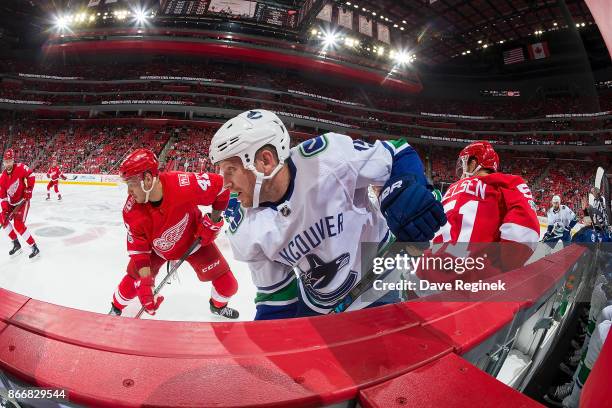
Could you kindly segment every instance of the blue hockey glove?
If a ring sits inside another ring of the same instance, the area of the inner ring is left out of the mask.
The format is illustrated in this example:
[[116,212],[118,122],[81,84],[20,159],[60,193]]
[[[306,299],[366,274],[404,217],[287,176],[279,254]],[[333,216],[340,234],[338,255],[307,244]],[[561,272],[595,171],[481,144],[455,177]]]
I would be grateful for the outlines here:
[[447,220],[442,204],[437,201],[430,190],[417,182],[416,176],[412,174],[405,174],[387,181],[380,196],[381,202],[381,210],[392,233],[396,236],[398,241],[407,242],[423,242],[431,240],[439,229]]

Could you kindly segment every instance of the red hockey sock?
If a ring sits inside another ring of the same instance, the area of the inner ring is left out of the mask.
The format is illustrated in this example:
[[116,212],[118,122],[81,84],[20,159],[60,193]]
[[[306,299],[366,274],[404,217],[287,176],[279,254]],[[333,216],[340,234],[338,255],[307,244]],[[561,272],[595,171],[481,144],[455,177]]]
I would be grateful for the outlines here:
[[125,275],[113,296],[113,304],[117,309],[123,310],[127,306],[130,301],[136,297],[137,293],[135,286],[135,279],[128,275]]
[[[17,236],[14,230],[13,231],[12,227],[8,233],[9,238],[13,241],[17,239]],[[9,225],[10,227],[10,224]]]
[[14,223],[15,224],[15,228],[21,237],[26,241],[29,246],[34,246],[35,242],[24,223],[20,220],[16,219]]
[[238,286],[237,282],[231,271],[228,272],[220,276],[212,281],[213,287],[211,291],[211,299],[213,304],[218,308],[223,307],[227,304],[230,298],[237,292]]
[[214,306],[218,308],[222,308],[226,306],[227,304],[227,302],[220,302],[211,297],[211,301]]

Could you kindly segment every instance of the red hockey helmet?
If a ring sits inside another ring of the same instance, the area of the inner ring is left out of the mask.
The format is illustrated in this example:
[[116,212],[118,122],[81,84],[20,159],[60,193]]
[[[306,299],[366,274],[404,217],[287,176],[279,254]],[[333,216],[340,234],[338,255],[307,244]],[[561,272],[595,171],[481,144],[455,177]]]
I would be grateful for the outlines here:
[[[500,166],[499,158],[497,154],[490,143],[486,141],[477,141],[467,146],[460,152],[457,164],[457,173],[461,178],[470,177],[481,169],[487,169],[495,172],[499,170]],[[476,168],[472,172],[468,172],[468,164],[470,159],[476,158],[478,163]]]
[[14,151],[11,147],[4,152],[3,161],[15,160],[15,157]]
[[151,150],[142,148],[134,151],[127,156],[119,167],[120,176],[125,180],[138,176],[141,177],[146,172],[150,172],[155,178],[159,173],[159,163],[157,157]]

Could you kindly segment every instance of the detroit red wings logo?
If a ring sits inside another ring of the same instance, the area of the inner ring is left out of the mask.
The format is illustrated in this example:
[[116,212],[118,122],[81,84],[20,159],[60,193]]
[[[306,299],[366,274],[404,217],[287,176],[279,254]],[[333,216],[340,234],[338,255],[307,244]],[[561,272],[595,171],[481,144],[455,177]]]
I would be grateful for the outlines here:
[[179,241],[183,234],[188,224],[189,220],[189,214],[185,214],[182,220],[162,233],[160,237],[153,240],[153,244],[154,248],[161,252],[166,252],[173,248],[175,244]]
[[12,184],[11,184],[7,190],[7,192],[8,196],[12,197],[16,192],[19,186],[19,180],[17,180]]

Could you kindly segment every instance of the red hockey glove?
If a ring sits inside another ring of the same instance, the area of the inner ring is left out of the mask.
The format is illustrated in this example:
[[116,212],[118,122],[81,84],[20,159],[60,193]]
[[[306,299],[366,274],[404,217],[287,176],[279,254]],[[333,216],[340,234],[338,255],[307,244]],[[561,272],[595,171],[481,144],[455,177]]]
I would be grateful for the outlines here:
[[25,189],[23,194],[23,198],[27,201],[29,201],[32,197],[32,190],[30,189]]
[[8,220],[9,215],[8,211],[4,211],[4,210],[0,212],[0,225],[2,228],[6,227],[7,224],[8,226],[9,218]]
[[224,223],[222,217],[219,222],[214,223],[207,214],[202,218],[202,222],[198,225],[198,229],[195,235],[201,237],[201,245],[206,246],[213,242],[216,238],[221,230]]
[[151,315],[155,315],[156,311],[164,300],[164,296],[154,296],[153,292],[154,280],[152,276],[148,276],[142,278],[136,282],[135,287],[136,285],[137,295],[142,305],[147,313]]

